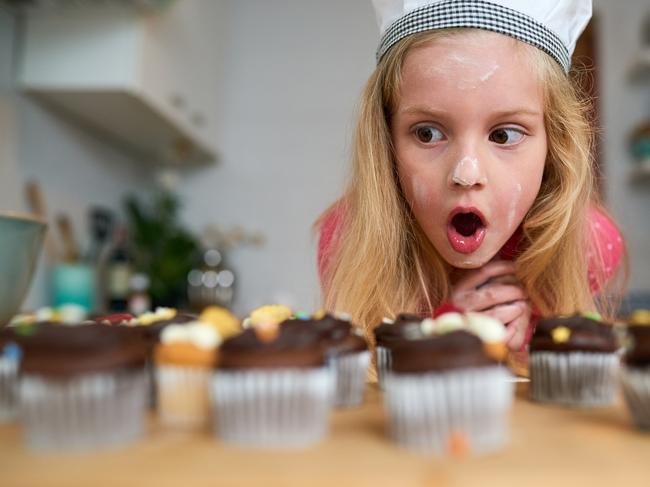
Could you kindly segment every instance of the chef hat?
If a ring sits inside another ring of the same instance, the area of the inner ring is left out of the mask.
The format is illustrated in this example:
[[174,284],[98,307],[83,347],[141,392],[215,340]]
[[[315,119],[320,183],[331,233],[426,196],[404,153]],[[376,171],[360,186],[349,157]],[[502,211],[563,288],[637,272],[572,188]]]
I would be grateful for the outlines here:
[[571,58],[577,39],[587,25],[592,13],[592,0],[383,0],[372,0],[376,13],[381,35],[380,45],[377,51],[377,62],[399,40],[409,35],[429,30],[448,28],[467,27],[484,29],[508,35],[539,48],[551,56],[568,72]]

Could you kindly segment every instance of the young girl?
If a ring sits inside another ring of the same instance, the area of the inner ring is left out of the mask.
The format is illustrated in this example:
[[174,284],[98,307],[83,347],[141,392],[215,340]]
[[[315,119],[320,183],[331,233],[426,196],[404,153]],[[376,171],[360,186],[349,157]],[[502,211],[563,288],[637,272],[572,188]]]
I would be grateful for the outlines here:
[[447,302],[465,310],[483,311],[507,323],[509,348],[520,351],[529,341],[535,316],[596,310],[597,297],[608,294],[625,250],[617,228],[599,204],[594,182],[591,130],[585,116],[588,106],[578,95],[567,74],[574,43],[591,16],[591,0],[486,1],[474,0],[414,1],[374,0],[382,32],[378,63],[364,90],[354,146],[352,179],[344,196],[327,210],[320,219],[319,266],[326,308],[349,312],[367,331],[398,312],[413,312],[428,315]]

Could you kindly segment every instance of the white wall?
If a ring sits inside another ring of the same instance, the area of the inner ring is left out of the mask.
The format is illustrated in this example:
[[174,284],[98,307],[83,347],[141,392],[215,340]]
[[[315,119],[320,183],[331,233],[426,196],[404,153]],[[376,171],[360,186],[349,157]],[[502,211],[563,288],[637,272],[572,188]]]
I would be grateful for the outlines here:
[[640,50],[642,41],[641,30],[643,20],[650,14],[650,3],[646,0],[627,0],[623,2],[613,2],[609,0],[596,0],[594,4],[598,19],[601,103],[603,126],[603,158],[605,173],[605,189],[608,205],[624,232],[630,256],[630,288],[650,290],[650,221],[648,217],[650,210],[650,180],[632,184],[630,180],[630,173],[633,163],[628,151],[627,141],[630,133],[641,123],[650,121],[650,82],[643,86],[629,84],[628,72]]
[[[23,192],[24,183],[32,178],[40,181],[50,216],[60,212],[68,213],[77,231],[81,245],[85,245],[86,211],[90,203],[103,205],[119,210],[121,199],[126,191],[137,191],[147,181],[144,170],[128,156],[58,114],[54,113],[33,100],[19,94],[13,86],[13,69],[12,52],[14,48],[16,26],[11,16],[5,11],[0,10],[0,210],[28,211]],[[42,258],[24,308],[40,307],[48,301],[47,268]]]
[[294,0],[226,1],[226,32],[220,32],[224,41],[220,104],[215,139],[220,152],[220,163],[214,167],[197,172],[186,179],[182,190],[186,197],[185,216],[196,230],[213,221],[226,226],[240,224],[248,229],[262,231],[268,239],[264,249],[243,248],[229,254],[239,280],[237,311],[243,313],[262,303],[284,301],[309,311],[320,305],[320,292],[316,270],[315,242],[311,233],[311,225],[320,213],[341,194],[348,161],[348,149],[356,104],[362,87],[374,66],[374,54],[378,34],[370,1],[333,0],[325,2]]

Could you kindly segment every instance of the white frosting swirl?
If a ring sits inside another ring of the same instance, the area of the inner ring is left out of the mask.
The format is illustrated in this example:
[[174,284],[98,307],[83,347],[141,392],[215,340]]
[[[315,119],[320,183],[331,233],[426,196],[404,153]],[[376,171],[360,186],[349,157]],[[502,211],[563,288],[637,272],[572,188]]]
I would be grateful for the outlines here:
[[465,315],[468,329],[480,337],[484,342],[501,342],[505,340],[506,336],[506,328],[502,322],[483,313],[471,312],[467,312]]
[[163,344],[182,343],[190,343],[198,348],[207,349],[212,349],[217,347],[221,344],[222,340],[221,336],[214,327],[199,321],[194,321],[184,324],[174,324],[166,326],[162,331],[160,339]]

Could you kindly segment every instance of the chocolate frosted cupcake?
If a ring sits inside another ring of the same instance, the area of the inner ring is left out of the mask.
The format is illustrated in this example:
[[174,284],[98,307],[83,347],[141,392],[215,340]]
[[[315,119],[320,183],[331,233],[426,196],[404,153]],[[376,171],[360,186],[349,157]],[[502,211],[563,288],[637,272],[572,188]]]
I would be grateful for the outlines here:
[[136,439],[142,434],[145,414],[147,386],[144,368],[146,347],[140,335],[129,330],[99,325],[87,325],[71,327],[44,324],[25,331],[19,342],[23,355],[20,367],[21,379],[19,388],[21,416],[24,422],[27,443],[30,447],[40,449],[83,449],[118,445]]
[[422,318],[414,314],[402,313],[393,320],[385,318],[382,323],[373,330],[375,341],[375,363],[377,371],[377,376],[380,387],[383,387],[384,378],[391,367],[391,348],[396,344],[405,339],[410,334],[419,332],[419,328]]
[[326,433],[331,402],[333,382],[331,372],[325,364],[325,355],[317,333],[295,333],[276,327],[249,329],[240,334],[225,341],[220,348],[218,366],[212,380],[212,392],[214,407],[216,434],[225,441],[241,444],[272,447],[305,446],[319,441]]
[[507,369],[499,365],[486,351],[485,343],[476,335],[467,331],[459,330],[420,338],[403,340],[391,348],[392,368],[385,377],[385,399],[390,418],[390,431],[395,441],[408,448],[440,454],[444,453],[487,452],[498,448],[504,444],[507,438],[507,415],[512,402],[513,388]]
[[530,397],[536,401],[557,403],[574,406],[605,406],[611,404],[615,398],[619,360],[616,352],[618,348],[613,326],[598,320],[592,315],[583,315],[578,314],[568,317],[557,317],[539,320],[530,343]]
[[626,402],[636,426],[642,429],[650,430],[650,311],[645,315],[636,312],[637,317],[645,316],[644,320],[633,318],[627,328],[628,345],[621,370],[621,382]]
[[283,330],[294,333],[315,333],[319,336],[321,344],[325,350],[326,358],[334,372],[335,377],[334,398],[334,405],[340,407],[348,407],[360,405],[363,401],[363,396],[368,368],[370,361],[370,353],[365,339],[355,333],[355,329],[344,316],[335,316],[328,313],[305,319],[293,319],[284,321],[281,325]]

